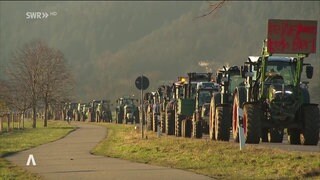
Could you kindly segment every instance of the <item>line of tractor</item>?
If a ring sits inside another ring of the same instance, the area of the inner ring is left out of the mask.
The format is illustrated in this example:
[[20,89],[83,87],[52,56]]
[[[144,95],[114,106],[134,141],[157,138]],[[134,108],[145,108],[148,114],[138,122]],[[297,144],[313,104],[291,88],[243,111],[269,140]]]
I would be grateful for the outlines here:
[[[288,142],[292,144],[317,145],[319,140],[319,110],[318,105],[310,102],[310,97],[308,89],[308,82],[300,80],[304,72],[307,78],[311,79],[313,75],[313,67],[304,61],[308,54],[298,54],[294,57],[278,56],[268,53],[267,48],[267,40],[264,40],[261,56],[249,56],[242,66],[223,67],[217,70],[215,78],[213,78],[212,73],[203,73],[191,72],[184,76],[178,77],[174,83],[169,85],[162,85],[154,91],[145,93],[144,100],[144,107],[147,130],[156,132],[158,127],[162,133],[179,137],[200,138],[205,134],[209,134],[210,140],[229,141],[231,133],[235,142],[239,142],[239,128],[242,127],[244,131],[245,143],[256,144],[260,142],[265,142],[282,143],[285,128],[288,134]],[[243,117],[239,118],[239,108],[243,113]]]

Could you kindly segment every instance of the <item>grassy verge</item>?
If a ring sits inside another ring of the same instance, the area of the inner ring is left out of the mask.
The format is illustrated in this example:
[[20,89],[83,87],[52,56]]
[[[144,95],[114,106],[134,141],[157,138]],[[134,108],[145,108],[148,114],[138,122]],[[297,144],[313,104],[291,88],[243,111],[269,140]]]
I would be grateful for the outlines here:
[[108,131],[108,137],[100,143],[93,151],[94,154],[130,160],[132,161],[170,167],[182,169],[194,172],[216,178],[229,179],[267,179],[296,178],[301,179],[312,178],[320,178],[320,153],[298,152],[289,152],[280,150],[254,146],[246,146],[245,151],[239,151],[239,145],[234,143],[219,142],[172,137],[168,136],[156,137],[155,133],[148,132],[148,140],[141,139],[141,134],[135,130],[132,126],[128,126],[111,124],[106,124]]
[[46,128],[40,127],[42,122],[43,121],[39,121],[39,127],[35,129],[31,128],[31,121],[26,121],[25,128],[24,130],[15,130],[11,132],[0,134],[0,178],[7,179],[40,179],[40,177],[34,174],[28,172],[23,169],[13,165],[2,157],[17,152],[41,145],[46,143],[51,142],[63,137],[73,130],[74,130],[74,127],[70,126],[65,122],[61,121],[48,121],[48,127]]

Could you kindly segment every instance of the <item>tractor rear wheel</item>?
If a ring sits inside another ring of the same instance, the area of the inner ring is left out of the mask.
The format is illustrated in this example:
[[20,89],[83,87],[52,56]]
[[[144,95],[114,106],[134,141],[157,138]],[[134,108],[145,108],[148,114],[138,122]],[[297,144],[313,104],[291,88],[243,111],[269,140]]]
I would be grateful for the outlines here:
[[182,133],[181,131],[182,137],[186,137],[190,138],[191,136],[191,121],[187,119],[183,120],[182,120],[181,124],[182,128]]
[[283,129],[275,128],[271,128],[270,131],[270,137],[269,142],[274,143],[282,143],[283,139],[284,131]]
[[152,131],[153,127],[152,125],[153,125],[152,121],[153,123],[152,117],[152,113],[149,112],[147,116],[147,129],[148,131]]
[[239,134],[238,127],[239,129],[238,114],[238,108],[242,108],[244,103],[246,99],[246,93],[245,89],[241,88],[239,88],[234,94],[233,104],[232,111],[232,126],[233,138],[235,142],[239,142]]
[[306,106],[304,107],[303,108],[303,112],[304,128],[302,132],[303,137],[302,135],[301,143],[304,145],[317,145],[319,140],[319,125],[318,127],[319,121],[319,108],[316,106]]
[[167,111],[166,116],[166,127],[165,125],[166,130],[166,134],[169,135],[174,135],[175,130],[174,127],[174,111]]
[[202,138],[202,121],[193,121],[193,129],[192,127],[193,131],[192,136],[195,138]]
[[216,110],[216,107],[219,103],[220,105],[221,99],[221,94],[219,93],[215,93],[211,99],[210,105],[209,120],[209,134],[210,140],[214,140],[215,138],[215,126],[214,122]]
[[246,143],[253,144],[257,144],[260,142],[261,126],[261,120],[262,112],[258,104],[245,104],[244,107],[244,111],[243,124]]
[[293,128],[289,128],[291,129],[288,129],[288,142],[293,145],[301,144],[300,137],[300,129]]
[[122,121],[123,116],[121,112],[117,112],[117,124],[122,124],[122,123],[123,119]]
[[158,118],[158,114],[153,113],[153,119],[152,124],[153,122],[152,129],[154,132],[157,132],[158,128],[159,119]]
[[215,133],[215,140],[228,141],[229,141],[230,137],[230,128],[231,124],[230,109],[229,107],[223,107],[219,106],[221,107],[216,107],[215,117],[214,121]]
[[264,142],[269,142],[268,139],[269,139],[268,136],[268,128],[262,128],[261,133],[261,141]]
[[165,116],[164,112],[160,112],[160,124],[161,132],[164,133],[166,132],[166,125],[165,127],[166,123],[165,120]]
[[175,135],[176,137],[180,137],[181,135],[181,119],[183,119],[180,115],[176,114],[175,117]]

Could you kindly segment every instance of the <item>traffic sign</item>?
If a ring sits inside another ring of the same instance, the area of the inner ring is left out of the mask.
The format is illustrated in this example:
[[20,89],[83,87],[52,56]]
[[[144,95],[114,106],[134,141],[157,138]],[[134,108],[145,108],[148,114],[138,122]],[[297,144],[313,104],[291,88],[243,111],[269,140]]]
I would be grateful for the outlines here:
[[135,79],[135,84],[138,89],[141,90],[146,90],[149,86],[149,79],[146,77],[142,75],[142,76],[137,77],[136,81]]

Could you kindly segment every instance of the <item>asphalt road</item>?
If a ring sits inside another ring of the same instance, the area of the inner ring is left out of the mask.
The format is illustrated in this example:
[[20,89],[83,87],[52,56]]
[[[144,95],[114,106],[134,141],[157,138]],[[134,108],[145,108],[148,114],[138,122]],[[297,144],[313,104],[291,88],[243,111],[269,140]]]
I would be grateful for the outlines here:
[[[179,179],[188,180],[200,180],[211,179],[209,177],[181,170],[162,167],[144,164],[135,163],[123,160],[98,156],[90,154],[90,150],[94,148],[106,135],[106,128],[82,123],[75,123],[79,128],[64,138],[54,142],[50,143],[6,157],[10,161],[19,166],[23,167],[29,171],[36,173],[48,180],[55,179],[53,180],[75,179],[79,180],[83,179],[96,180],[102,179],[115,180],[119,179],[120,180],[147,180],[151,179],[156,180],[175,180]],[[27,161],[30,154],[33,154],[36,163],[35,167],[31,162],[29,166],[26,166]]]

